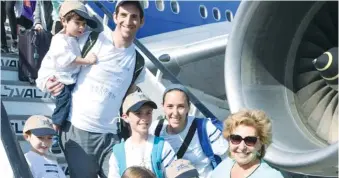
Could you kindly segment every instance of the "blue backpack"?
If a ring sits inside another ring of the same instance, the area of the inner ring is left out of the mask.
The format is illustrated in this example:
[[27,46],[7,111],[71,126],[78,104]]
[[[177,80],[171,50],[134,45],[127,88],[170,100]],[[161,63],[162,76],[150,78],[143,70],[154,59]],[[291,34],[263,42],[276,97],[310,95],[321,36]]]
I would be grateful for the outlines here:
[[[209,135],[207,134],[207,130],[206,128],[207,122],[209,119],[205,118],[195,118],[192,124],[189,129],[188,133],[184,140],[184,144],[182,144],[177,153],[177,157],[178,159],[182,158],[188,147],[194,135],[195,131],[196,130],[197,130],[200,143],[202,149],[206,157],[208,157],[211,162],[211,165],[214,170],[217,166],[222,160],[219,156],[214,154],[211,144],[211,142],[209,139]],[[223,129],[223,123],[219,120],[216,118],[211,118],[212,125],[213,124],[218,130],[222,131]],[[155,131],[155,136],[159,136],[165,119],[161,119],[158,123],[158,124]]]
[[[164,143],[164,139],[159,137],[155,137],[154,140],[154,144],[152,150],[151,157],[152,165],[152,169],[155,174],[157,177],[158,178],[163,178],[163,172],[161,167],[162,159],[162,152]],[[122,176],[122,175],[127,168],[126,167],[126,163],[125,146],[125,142],[122,142],[114,146],[113,147],[113,153],[117,160],[119,171],[120,176]]]

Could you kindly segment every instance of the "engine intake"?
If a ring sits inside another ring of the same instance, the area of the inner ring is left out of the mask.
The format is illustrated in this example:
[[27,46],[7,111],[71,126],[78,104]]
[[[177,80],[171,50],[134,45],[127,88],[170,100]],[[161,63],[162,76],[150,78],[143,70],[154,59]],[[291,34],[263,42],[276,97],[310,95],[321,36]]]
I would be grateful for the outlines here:
[[[265,160],[278,167],[293,172],[321,176],[338,176],[338,136],[338,92],[333,85],[337,80],[329,81],[329,75],[333,75],[333,66],[329,66],[327,71],[319,71],[317,63],[325,63],[315,59],[327,52],[338,48],[338,2],[277,2],[243,1],[239,6],[227,47],[225,61],[225,81],[227,96],[231,112],[235,112],[243,108],[251,108],[262,109],[270,115],[273,123],[273,144],[268,148]],[[337,68],[338,57],[333,57],[333,63]]]

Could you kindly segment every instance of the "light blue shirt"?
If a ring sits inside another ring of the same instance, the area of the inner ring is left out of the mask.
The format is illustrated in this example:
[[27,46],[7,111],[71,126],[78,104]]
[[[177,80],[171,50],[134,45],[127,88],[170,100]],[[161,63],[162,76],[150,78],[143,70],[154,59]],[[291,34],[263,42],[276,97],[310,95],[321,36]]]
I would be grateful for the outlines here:
[[[269,166],[266,162],[262,160],[260,166],[247,178],[261,178],[265,177],[274,178],[284,178],[280,172],[273,168]],[[231,170],[233,166],[235,163],[235,161],[230,158],[228,158],[223,161],[214,169],[212,173],[211,178],[231,178]]]

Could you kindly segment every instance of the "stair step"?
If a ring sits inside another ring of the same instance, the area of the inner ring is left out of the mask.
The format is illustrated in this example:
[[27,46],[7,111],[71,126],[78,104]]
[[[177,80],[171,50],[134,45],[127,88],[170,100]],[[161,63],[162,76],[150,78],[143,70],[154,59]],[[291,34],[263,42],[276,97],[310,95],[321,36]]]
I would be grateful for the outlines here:
[[1,96],[4,97],[25,98],[51,98],[49,99],[53,98],[51,94],[43,92],[34,85],[31,85],[27,82],[18,81],[6,80],[2,80],[1,83]]
[[30,117],[29,115],[28,115],[10,115],[12,116],[8,116],[10,123],[11,123],[12,129],[16,135],[19,142],[20,141],[24,141],[23,134],[23,128],[25,123],[29,116]]
[[16,67],[17,69],[18,65],[18,55],[16,54],[7,54],[5,55],[1,55],[1,66],[10,67]]
[[2,80],[6,80],[19,81],[17,68],[15,67],[13,67],[1,66],[1,78]]
[[39,114],[40,115],[44,115],[48,116],[52,115],[53,111],[55,107],[54,101],[53,99],[39,98],[27,98],[13,97],[9,97],[3,96],[1,99],[4,105],[8,115],[35,115]]

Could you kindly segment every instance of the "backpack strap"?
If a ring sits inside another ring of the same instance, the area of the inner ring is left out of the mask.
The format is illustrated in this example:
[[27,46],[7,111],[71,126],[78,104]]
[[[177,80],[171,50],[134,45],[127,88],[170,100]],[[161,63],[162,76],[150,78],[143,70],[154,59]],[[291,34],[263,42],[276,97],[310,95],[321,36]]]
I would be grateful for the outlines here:
[[161,166],[162,160],[162,154],[164,143],[164,139],[160,137],[155,137],[151,155],[152,165],[153,172],[155,173],[157,178],[163,178],[163,171]]
[[123,173],[126,169],[126,160],[125,149],[125,145],[124,147],[125,142],[122,142],[113,146],[113,153],[116,158],[119,169],[119,173],[121,177]]
[[185,138],[183,143],[176,154],[178,159],[181,159],[185,153],[195,133],[197,127],[195,119],[194,119]]
[[195,121],[196,121],[198,134],[199,139],[201,147],[206,157],[208,157],[211,162],[211,165],[214,170],[221,161],[221,159],[220,157],[215,155],[213,151],[209,137],[207,133],[207,131],[206,127],[208,119],[203,118],[196,118]]
[[98,38],[99,34],[99,32],[92,31],[89,35],[87,41],[86,41],[84,46],[81,52],[82,57],[84,58],[92,48],[96,42]]
[[[131,82],[127,90],[132,86],[142,71],[144,67],[145,63],[145,61],[141,54],[136,50],[135,49],[136,55],[136,59],[135,66],[133,74],[133,77]],[[119,138],[123,138],[125,140],[130,136],[130,132],[129,127],[127,123],[121,119],[120,122],[117,123],[118,127],[118,134]],[[127,91],[124,97],[123,97],[122,102],[122,104],[127,94]],[[120,113],[122,113],[122,107],[120,107]]]
[[160,119],[155,130],[155,131],[154,135],[158,137],[160,136],[160,133],[162,129],[165,119]]
[[218,130],[223,131],[223,122],[218,119],[214,117],[210,118],[210,119],[212,123]]
[[130,85],[130,87],[133,83],[134,85],[134,83],[142,71],[144,67],[145,63],[145,61],[142,55],[136,50],[136,60],[135,67],[133,75],[132,81]]

